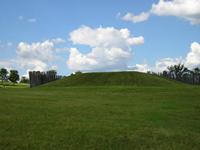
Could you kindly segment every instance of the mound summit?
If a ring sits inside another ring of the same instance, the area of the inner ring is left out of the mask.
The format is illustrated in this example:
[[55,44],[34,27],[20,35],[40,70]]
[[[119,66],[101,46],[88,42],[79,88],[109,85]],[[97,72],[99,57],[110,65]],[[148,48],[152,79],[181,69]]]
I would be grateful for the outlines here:
[[105,72],[85,73],[80,73],[68,76],[63,79],[48,83],[44,86],[171,86],[181,84],[181,83],[171,80],[155,75],[145,73],[137,72],[130,72],[126,71],[128,72]]

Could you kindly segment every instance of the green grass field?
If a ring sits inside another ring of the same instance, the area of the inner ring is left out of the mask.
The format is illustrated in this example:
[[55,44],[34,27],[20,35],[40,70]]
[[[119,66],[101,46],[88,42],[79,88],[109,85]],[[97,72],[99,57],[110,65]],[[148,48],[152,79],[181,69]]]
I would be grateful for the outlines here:
[[0,80],[0,88],[25,88],[29,87],[29,85],[24,83],[15,83],[15,84],[8,82],[4,82],[3,84]]
[[[200,150],[200,87],[188,85],[168,80],[155,76],[137,73],[133,73],[101,74],[92,73],[73,76],[38,87],[30,89],[28,88],[0,88],[0,150],[66,150],[70,149],[77,150],[111,150],[124,150],[133,149],[140,150],[144,149],[171,150]],[[121,78],[117,81],[116,76]],[[101,77],[103,82],[99,82]],[[132,75],[134,78],[128,77]]]

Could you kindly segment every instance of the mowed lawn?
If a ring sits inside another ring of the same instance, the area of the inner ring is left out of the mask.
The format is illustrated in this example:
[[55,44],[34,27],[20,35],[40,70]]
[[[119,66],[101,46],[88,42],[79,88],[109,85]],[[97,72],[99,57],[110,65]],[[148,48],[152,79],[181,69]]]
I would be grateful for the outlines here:
[[120,149],[123,150],[134,149],[139,150],[143,149],[174,150],[200,150],[200,88],[195,86],[159,87],[98,86],[91,86],[85,87],[40,87],[30,89],[28,88],[0,88],[0,150],[65,150],[72,149],[77,150],[81,149],[90,150],[107,150],[111,149],[116,150]]

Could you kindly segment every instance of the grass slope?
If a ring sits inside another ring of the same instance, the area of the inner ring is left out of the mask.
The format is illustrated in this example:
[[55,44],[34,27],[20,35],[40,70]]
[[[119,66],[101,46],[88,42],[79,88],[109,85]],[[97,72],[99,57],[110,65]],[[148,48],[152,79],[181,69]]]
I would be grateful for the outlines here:
[[[170,82],[170,84],[162,83],[157,83],[156,87],[153,83],[142,86],[113,86],[83,86],[67,86],[65,81],[70,79],[66,79],[43,86],[30,89],[28,88],[21,88],[17,89],[11,88],[0,88],[0,150],[12,150],[16,149],[25,150],[114,150],[144,150],[148,149],[161,150],[199,150],[200,144],[200,88],[195,86],[187,86],[180,84],[177,86],[168,86],[177,82]],[[168,80],[164,80],[156,77],[155,81],[163,81],[168,83]],[[60,86],[49,86],[58,84]],[[147,85],[153,85],[155,86],[145,86]],[[141,79],[141,82],[145,79]]]
[[116,85],[133,86],[131,85],[138,86],[165,86],[178,85],[183,84],[172,80],[170,80],[154,75],[146,74],[147,73],[131,72],[105,72],[101,73],[82,73],[80,74],[72,75],[61,80],[60,80],[46,84],[48,86],[105,86]]
[[29,87],[29,84],[21,83],[14,83],[16,84],[9,82],[5,82],[2,84],[1,80],[0,82],[0,88],[25,88]]

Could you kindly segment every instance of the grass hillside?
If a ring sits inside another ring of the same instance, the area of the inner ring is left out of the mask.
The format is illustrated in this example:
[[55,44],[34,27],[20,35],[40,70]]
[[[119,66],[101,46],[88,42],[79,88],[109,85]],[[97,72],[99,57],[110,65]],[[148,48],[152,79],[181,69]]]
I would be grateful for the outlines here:
[[187,85],[152,75],[134,72],[118,72],[116,73],[87,73],[74,75],[39,87],[31,88],[0,88],[0,150],[199,150],[200,146],[200,87],[191,85]]
[[81,73],[73,75],[72,75],[61,80],[60,80],[46,84],[46,85],[51,86],[108,86],[113,85],[130,86],[134,85],[135,86],[162,86],[177,85],[181,84],[181,83],[167,79],[154,75],[144,73],[134,72],[101,72],[97,73]]

